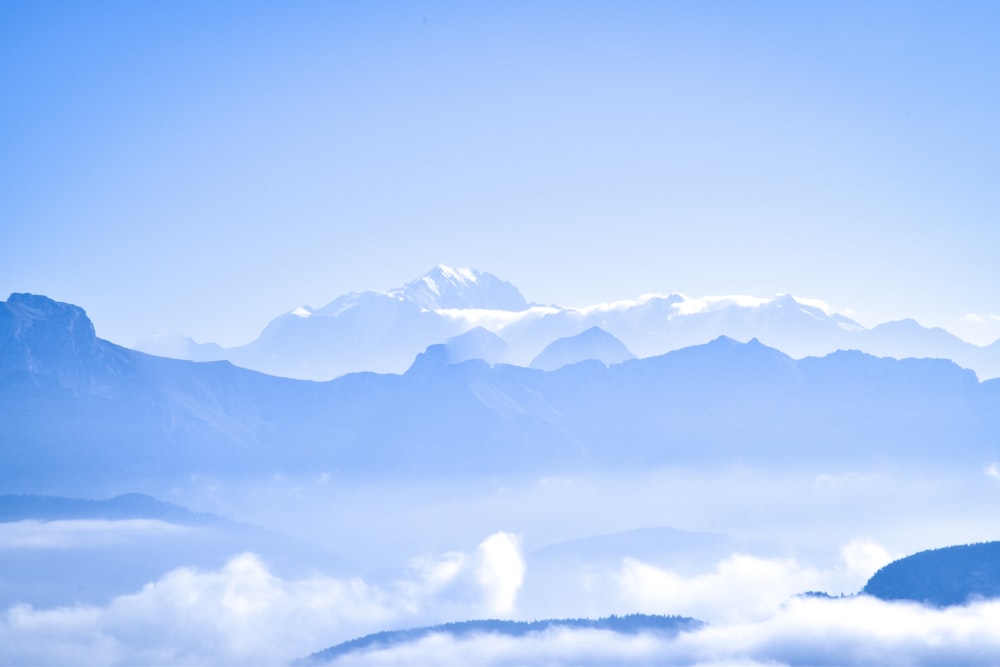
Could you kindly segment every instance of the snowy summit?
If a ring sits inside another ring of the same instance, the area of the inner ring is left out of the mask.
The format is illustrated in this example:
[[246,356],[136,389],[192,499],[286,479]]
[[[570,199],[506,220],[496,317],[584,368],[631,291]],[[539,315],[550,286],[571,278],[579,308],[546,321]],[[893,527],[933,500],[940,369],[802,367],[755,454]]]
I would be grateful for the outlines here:
[[401,297],[425,310],[456,309],[480,309],[514,311],[523,311],[529,305],[515,286],[491,274],[465,267],[455,268],[439,265],[423,276],[389,293]]

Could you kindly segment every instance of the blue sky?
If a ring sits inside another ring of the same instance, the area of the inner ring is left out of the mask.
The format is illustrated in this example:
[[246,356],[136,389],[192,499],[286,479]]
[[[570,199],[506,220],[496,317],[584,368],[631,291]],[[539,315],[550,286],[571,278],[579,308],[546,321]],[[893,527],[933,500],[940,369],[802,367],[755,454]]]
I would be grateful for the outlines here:
[[173,331],[229,345],[252,340],[271,317],[302,304],[321,306],[347,290],[394,288],[439,263],[480,268],[512,281],[533,301],[576,306],[651,292],[793,294],[823,299],[868,324],[909,316],[983,342],[1000,336],[1000,268],[1000,5],[994,3],[842,2],[293,2],[7,2],[0,4],[0,212],[5,250],[0,268],[0,299],[14,291],[41,293],[86,307],[102,336],[127,344],[152,331]]

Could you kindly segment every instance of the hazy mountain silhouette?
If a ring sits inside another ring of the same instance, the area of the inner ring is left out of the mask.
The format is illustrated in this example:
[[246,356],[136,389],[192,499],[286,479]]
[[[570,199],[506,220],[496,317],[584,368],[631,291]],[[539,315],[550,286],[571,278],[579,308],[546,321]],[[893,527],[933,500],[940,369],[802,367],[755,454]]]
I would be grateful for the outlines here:
[[0,379],[0,478],[9,491],[43,492],[75,483],[81,491],[123,480],[164,480],[198,471],[231,474],[337,470],[356,475],[472,474],[490,472],[629,469],[686,462],[756,461],[781,464],[865,461],[887,456],[942,465],[977,465],[992,454],[1000,427],[1000,381],[979,382],[973,373],[944,360],[893,360],[848,351],[798,361],[757,341],[742,344],[726,337],[652,358],[633,360],[607,367],[600,362],[580,363],[547,372],[474,360],[452,364],[448,345],[430,346],[403,375],[354,374],[322,383],[277,378],[238,368],[226,362],[198,363],[152,357],[99,340],[82,309],[40,297],[17,295],[0,310]]
[[[621,616],[614,616],[598,619],[557,619],[536,621],[474,620],[410,629],[385,631],[350,640],[313,654],[294,663],[298,665],[322,664],[357,653],[362,654],[366,651],[377,650],[417,641],[430,635],[441,634],[456,638],[487,634],[520,637],[543,632],[553,628],[588,629],[603,630],[624,634],[652,633],[663,636],[673,636],[680,632],[695,630],[703,626],[702,622],[688,617],[636,614]],[[357,660],[363,660],[362,655],[358,655]]]
[[909,600],[937,606],[960,605],[976,599],[1000,597],[1000,542],[983,543],[948,547],[920,552],[895,561],[880,569],[865,585],[863,592],[884,600]]
[[246,345],[226,350],[220,356],[240,366],[287,377],[324,380],[357,371],[400,372],[408,366],[416,354],[431,345],[463,333],[469,329],[442,315],[441,311],[451,309],[478,309],[518,311],[529,307],[516,287],[486,272],[438,266],[420,278],[394,290],[354,292],[340,297],[320,309],[298,308],[277,318],[268,324],[258,339]]
[[460,363],[464,361],[477,359],[485,361],[492,365],[505,362],[508,352],[508,346],[502,338],[482,327],[477,327],[457,336],[451,337],[447,341],[449,363]]
[[195,513],[178,505],[162,501],[144,494],[129,493],[102,500],[96,500],[27,494],[0,495],[0,522],[31,520],[45,521],[91,519],[119,520],[130,519],[154,519],[190,526],[217,524],[225,522],[220,517],[205,513]]
[[869,330],[844,315],[829,312],[819,303],[785,294],[768,299],[733,296],[693,298],[678,294],[646,296],[633,300],[575,308],[531,305],[512,284],[483,271],[438,266],[423,276],[394,290],[351,292],[316,310],[304,305],[274,319],[254,342],[229,349],[176,336],[150,337],[142,342],[142,351],[198,361],[227,359],[240,366],[287,377],[324,380],[352,372],[403,372],[419,352],[479,327],[498,335],[507,344],[503,360],[527,367],[550,343],[598,327],[612,335],[638,357],[648,357],[707,342],[723,335],[744,342],[755,338],[794,357],[819,356],[841,349],[859,349],[878,356],[950,359],[986,378],[1000,377],[1000,341],[985,347],[969,344],[943,330],[923,327],[912,320],[886,323]]
[[550,344],[531,362],[530,367],[543,370],[555,370],[564,366],[588,360],[595,360],[607,365],[618,363],[635,358],[621,341],[598,327],[593,327],[575,336],[559,339]]
[[132,493],[101,500],[37,495],[0,495],[0,584],[0,606],[28,600],[37,605],[103,604],[117,595],[131,593],[176,567],[217,568],[237,553],[250,551],[262,556],[276,572],[298,574],[311,571],[321,562],[326,571],[352,577],[360,573],[360,568],[341,555],[315,545],[270,531],[231,521],[212,514],[199,513],[143,494]]
[[399,295],[405,300],[428,310],[447,309],[482,309],[512,311],[520,311],[528,308],[528,304],[517,288],[491,274],[468,268],[454,268],[439,265],[425,275],[409,283],[398,290],[389,292],[390,295]]
[[604,564],[615,565],[629,557],[677,571],[693,571],[708,564],[714,564],[734,552],[768,557],[788,555],[776,544],[755,540],[739,539],[719,533],[681,530],[669,527],[652,527],[607,534],[575,538],[538,548],[525,555],[532,569],[547,567],[553,569],[584,565]]

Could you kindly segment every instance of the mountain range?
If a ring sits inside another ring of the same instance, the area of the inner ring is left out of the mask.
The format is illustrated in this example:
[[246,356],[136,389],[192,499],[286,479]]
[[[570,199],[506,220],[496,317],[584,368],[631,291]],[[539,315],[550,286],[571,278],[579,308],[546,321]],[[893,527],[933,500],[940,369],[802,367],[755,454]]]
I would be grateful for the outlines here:
[[98,339],[83,309],[40,296],[15,294],[0,309],[0,479],[9,491],[36,492],[106,488],[114,482],[164,480],[202,472],[233,475],[307,471],[366,476],[627,469],[701,461],[744,461],[780,464],[865,461],[886,457],[951,466],[984,465],[993,456],[1000,425],[1000,380],[980,382],[974,373],[946,360],[877,358],[854,350],[797,360],[754,339],[744,344],[726,337],[658,356],[610,365],[591,360],[548,371],[470,360],[453,363],[454,347],[430,345],[402,375],[357,373],[323,383],[281,378],[243,369],[224,361],[203,363],[155,357]]
[[734,296],[691,298],[681,294],[647,295],[638,299],[574,308],[529,303],[515,286],[487,272],[441,265],[399,288],[386,291],[351,292],[318,309],[303,305],[273,319],[254,342],[231,348],[174,337],[148,338],[136,347],[153,354],[191,360],[228,360],[239,366],[281,376],[323,381],[352,372],[402,373],[416,355],[432,344],[442,343],[478,328],[495,334],[505,346],[491,345],[488,362],[529,366],[553,342],[599,327],[638,357],[650,357],[724,336],[745,342],[755,338],[796,358],[821,355],[840,349],[857,349],[877,356],[946,358],[975,371],[984,379],[1000,376],[1000,341],[984,347],[972,345],[939,328],[926,328],[911,319],[885,323],[869,329],[813,300],[786,295],[769,298]]

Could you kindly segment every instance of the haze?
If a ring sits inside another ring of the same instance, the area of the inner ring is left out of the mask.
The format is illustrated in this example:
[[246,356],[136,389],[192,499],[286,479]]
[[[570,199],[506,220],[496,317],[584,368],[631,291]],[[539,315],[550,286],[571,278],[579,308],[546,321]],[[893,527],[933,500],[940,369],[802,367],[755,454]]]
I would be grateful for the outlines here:
[[228,346],[250,342],[273,316],[305,304],[317,307],[352,289],[388,289],[443,263],[490,271],[518,285],[531,301],[581,306],[648,293],[795,295],[822,299],[867,325],[910,316],[983,345],[1000,337],[995,261],[1000,153],[997,9],[992,3],[574,3],[298,3],[292,8],[270,3],[5,3],[0,10],[0,73],[6,102],[0,110],[0,210],[7,250],[0,268],[0,293],[30,291],[86,306],[103,337],[129,346],[148,334],[173,332]]
[[[1000,224],[1000,4],[983,2],[299,2],[81,2],[0,2],[0,353],[0,664],[286,665],[376,632],[383,639],[328,658],[329,664],[1000,664],[1000,602],[976,588],[950,606],[859,593],[879,569],[918,551],[995,540],[1000,473]],[[565,623],[536,632],[391,632],[474,619],[585,619],[647,613],[684,629],[627,632]],[[965,580],[918,570],[927,585]]]

